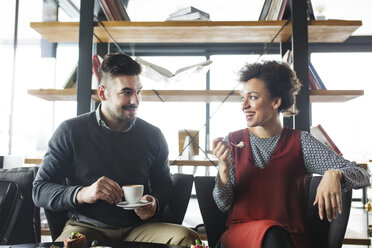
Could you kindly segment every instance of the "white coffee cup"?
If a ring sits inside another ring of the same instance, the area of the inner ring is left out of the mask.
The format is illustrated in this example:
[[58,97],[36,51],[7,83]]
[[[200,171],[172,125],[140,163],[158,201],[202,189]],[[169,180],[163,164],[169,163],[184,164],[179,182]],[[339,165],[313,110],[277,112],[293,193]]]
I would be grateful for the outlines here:
[[143,195],[144,187],[143,185],[124,185],[122,187],[124,194],[125,199],[128,203],[133,204],[131,203],[136,203],[140,201]]

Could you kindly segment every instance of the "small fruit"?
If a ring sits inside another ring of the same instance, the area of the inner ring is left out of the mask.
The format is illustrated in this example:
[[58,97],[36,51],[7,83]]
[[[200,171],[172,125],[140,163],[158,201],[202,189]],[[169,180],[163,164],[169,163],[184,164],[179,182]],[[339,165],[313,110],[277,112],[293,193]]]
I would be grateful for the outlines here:
[[195,245],[191,245],[191,248],[208,248],[208,246],[205,246],[205,244],[199,240],[196,240],[195,242],[196,244]]

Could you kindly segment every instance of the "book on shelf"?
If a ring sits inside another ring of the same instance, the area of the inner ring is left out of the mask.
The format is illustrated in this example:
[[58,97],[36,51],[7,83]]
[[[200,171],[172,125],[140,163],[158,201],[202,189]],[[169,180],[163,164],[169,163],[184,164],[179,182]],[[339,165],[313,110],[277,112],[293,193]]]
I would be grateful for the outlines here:
[[308,65],[312,75],[313,75],[314,79],[319,86],[319,89],[326,89],[326,88],[323,82],[315,69],[310,60],[309,59]]
[[[58,3],[58,7],[64,10],[64,12],[73,19],[70,21],[79,21],[80,13],[80,0],[58,0],[53,2]],[[99,0],[93,0],[95,1],[94,6],[94,15],[98,17],[99,20],[107,20],[101,6],[100,5]]]
[[320,85],[317,85],[314,78],[312,73],[311,73],[310,69],[308,70],[309,74],[309,88],[310,90],[312,89],[316,89],[314,90],[319,89],[320,89]]
[[98,83],[99,81],[99,67],[103,59],[99,55],[95,54],[93,57],[92,66],[92,70],[97,80]]
[[124,0],[115,0],[116,6],[118,6],[119,12],[121,16],[121,20],[124,21],[130,21],[130,18],[127,11],[125,2],[127,1]]
[[311,0],[306,0],[307,7],[307,11],[308,17],[310,20],[315,20],[315,17],[312,5]]
[[320,124],[316,126],[312,126],[310,129],[310,133],[318,140],[330,149],[334,151],[341,156],[342,156],[342,154],[341,152],[329,136],[325,131],[323,127]]
[[184,21],[201,20],[209,20],[209,16],[206,16],[200,13],[196,12],[192,13],[191,13],[180,16],[171,17],[167,18],[167,21]]
[[180,16],[192,13],[199,13],[205,16],[208,16],[209,19],[209,14],[196,8],[192,6],[188,6],[188,7],[178,10],[177,11],[170,14],[169,17],[173,17]]
[[165,68],[155,64],[142,59],[143,58],[136,57],[135,59],[138,63],[142,65],[143,69],[143,75],[150,78],[156,80],[154,81],[160,80],[164,80],[166,81],[185,72],[196,73],[200,72],[202,69],[207,68],[212,62],[211,60],[207,60],[197,64],[195,64],[178,69],[175,73],[170,72],[170,71]]
[[129,15],[128,15],[124,1],[125,0],[99,0],[99,3],[108,21],[130,21]]
[[[291,1],[287,0],[265,0],[265,2],[261,11],[261,14],[259,20],[287,20],[291,18]],[[315,18],[311,0],[306,0],[306,8],[307,16],[309,20],[315,20]],[[269,7],[266,6],[269,5]]]
[[76,64],[73,68],[65,83],[63,87],[65,89],[71,88],[75,88],[76,87],[77,79],[78,63],[76,63]]
[[207,13],[196,8],[192,6],[190,6],[185,8],[184,8],[177,11],[173,13],[171,13],[167,19],[168,20],[170,21],[175,20],[208,20],[210,19],[210,15]]
[[265,0],[265,1],[262,8],[259,18],[259,20],[266,20],[266,15],[267,17],[271,4],[271,2],[274,0]]
[[259,19],[260,20],[282,20],[282,19],[287,8],[287,6],[288,0],[265,0],[264,5],[263,5]]

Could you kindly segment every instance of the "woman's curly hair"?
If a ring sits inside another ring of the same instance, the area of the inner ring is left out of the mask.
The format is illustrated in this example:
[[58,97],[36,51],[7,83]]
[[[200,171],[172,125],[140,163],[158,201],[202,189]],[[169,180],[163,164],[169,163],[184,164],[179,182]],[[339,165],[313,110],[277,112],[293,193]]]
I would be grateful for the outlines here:
[[271,97],[273,98],[278,97],[282,99],[282,101],[278,111],[282,113],[286,117],[292,116],[298,113],[296,106],[296,97],[302,85],[297,77],[295,72],[292,70],[288,64],[284,62],[280,63],[275,61],[266,61],[262,63],[247,64],[239,71],[239,81],[244,84],[250,79],[255,78],[262,80]]

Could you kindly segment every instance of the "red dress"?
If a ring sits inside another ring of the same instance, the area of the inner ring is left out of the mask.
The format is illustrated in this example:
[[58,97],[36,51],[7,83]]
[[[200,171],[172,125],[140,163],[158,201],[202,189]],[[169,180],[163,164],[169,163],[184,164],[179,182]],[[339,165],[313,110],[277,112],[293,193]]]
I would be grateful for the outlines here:
[[233,147],[232,154],[235,164],[236,184],[235,201],[227,221],[227,229],[224,233],[221,239],[224,248],[246,247],[253,248],[261,248],[264,235],[269,228],[273,226],[280,226],[286,229],[289,233],[296,248],[306,248],[310,247],[310,243],[306,235],[305,226],[306,207],[305,194],[305,182],[306,172],[302,153],[301,142],[301,132],[294,129],[284,128],[275,150],[267,166],[263,169],[256,167],[252,154],[249,136],[248,129],[240,130],[229,134],[229,140],[237,144],[243,140],[246,145],[244,148],[239,148]]

